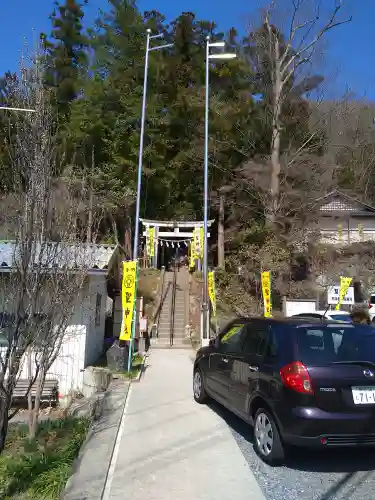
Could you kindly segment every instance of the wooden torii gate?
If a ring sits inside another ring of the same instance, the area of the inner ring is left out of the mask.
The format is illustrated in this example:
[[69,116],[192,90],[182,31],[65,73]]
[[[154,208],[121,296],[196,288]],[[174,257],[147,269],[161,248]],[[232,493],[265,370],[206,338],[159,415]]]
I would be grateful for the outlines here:
[[[147,236],[147,229],[151,227],[155,227],[154,243],[155,247],[154,248],[153,267],[157,268],[158,264],[158,257],[159,245],[165,242],[166,244],[170,243],[185,244],[187,246],[193,237],[193,230],[204,227],[204,221],[161,221],[144,219],[140,219],[144,230],[142,232],[143,236]],[[211,220],[207,222],[209,228],[215,220]],[[211,235],[208,232],[208,237]]]

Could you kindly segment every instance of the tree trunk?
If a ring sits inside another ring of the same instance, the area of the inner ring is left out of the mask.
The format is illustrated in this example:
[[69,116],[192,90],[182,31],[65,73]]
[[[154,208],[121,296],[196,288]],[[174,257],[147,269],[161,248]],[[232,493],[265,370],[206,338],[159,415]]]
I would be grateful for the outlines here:
[[88,243],[92,243],[92,236],[93,214],[93,179],[94,165],[95,167],[94,160],[94,148],[92,148],[91,168],[90,172],[89,187],[89,204],[88,215],[87,236],[87,241]]
[[132,235],[130,221],[129,217],[126,215],[125,219],[126,223],[125,226],[124,243],[124,247],[126,255],[126,258],[131,259],[132,257]]
[[280,49],[278,36],[275,36],[274,50],[275,52],[275,69],[273,85],[273,100],[272,134],[271,155],[271,161],[272,169],[270,191],[271,196],[270,217],[271,224],[275,224],[279,207],[280,183],[280,174],[281,170],[280,159],[281,137],[281,122],[280,124],[281,106],[282,82],[281,72]]
[[27,354],[28,372],[28,378],[30,386],[31,386],[27,397],[28,405],[28,419],[29,437],[31,437],[31,432],[33,420],[33,413],[32,392],[32,385],[31,387],[32,379],[32,368],[31,349],[29,346]]
[[34,407],[31,413],[31,424],[29,427],[29,438],[31,439],[35,438],[38,426],[39,420],[40,402],[44,384],[45,376],[45,371],[42,369],[36,383],[36,390],[35,394]]
[[2,453],[5,447],[5,443],[7,435],[8,429],[8,416],[9,404],[8,397],[3,394],[1,394],[0,401],[0,454]]
[[224,229],[224,206],[225,196],[223,193],[219,193],[219,207],[218,230],[218,267],[225,268],[225,250]]

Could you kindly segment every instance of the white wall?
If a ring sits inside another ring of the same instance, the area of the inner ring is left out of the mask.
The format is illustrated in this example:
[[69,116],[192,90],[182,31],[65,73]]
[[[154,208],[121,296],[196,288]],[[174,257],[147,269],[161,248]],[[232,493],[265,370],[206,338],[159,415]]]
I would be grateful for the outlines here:
[[[86,327],[83,325],[74,325],[68,327],[60,352],[56,359],[53,363],[47,374],[46,379],[53,380],[58,380],[59,398],[65,397],[70,391],[77,391],[81,392],[83,388],[83,376],[85,352],[86,334]],[[28,380],[29,376],[28,370],[27,355],[25,355],[22,361],[21,369],[19,374],[19,378]],[[35,372],[35,367],[32,363],[32,376]],[[2,347],[2,351],[5,353],[6,349]]]
[[[88,366],[98,361],[103,351],[103,347],[105,323],[105,314],[107,293],[106,282],[106,277],[103,273],[89,276],[88,281],[77,296],[77,303],[63,342],[60,353],[47,374],[47,379],[57,379],[59,383],[59,393],[62,398],[71,391],[81,391],[83,387],[83,370]],[[4,273],[0,273],[0,311],[11,311],[13,292],[10,287],[9,281]],[[97,294],[101,294],[100,320],[98,325],[95,324],[96,300]],[[25,357],[22,362],[20,378],[28,378],[28,368]],[[0,352],[5,353],[6,349],[1,348]]]
[[298,300],[288,299],[285,301],[285,305],[284,316],[289,317],[298,314],[308,313],[312,313],[316,311],[316,300]]

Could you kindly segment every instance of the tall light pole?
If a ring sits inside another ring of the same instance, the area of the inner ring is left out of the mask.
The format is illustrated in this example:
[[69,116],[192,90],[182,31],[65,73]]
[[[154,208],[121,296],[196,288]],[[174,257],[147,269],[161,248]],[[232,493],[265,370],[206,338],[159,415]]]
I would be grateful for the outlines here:
[[143,95],[141,117],[140,141],[139,152],[137,183],[136,209],[135,220],[133,255],[133,260],[137,260],[138,256],[139,225],[140,211],[141,186],[142,178],[143,148],[144,150],[144,134],[146,110],[147,86],[148,72],[149,52],[173,46],[173,44],[165,44],[150,48],[150,42],[154,39],[163,37],[163,34],[151,35],[151,30],[147,29],[144,75]]
[[0,110],[18,111],[24,112],[28,112],[33,113],[37,111],[33,109],[21,108],[10,107],[4,106],[0,106]]
[[203,283],[202,326],[202,345],[208,342],[209,322],[208,272],[208,145],[209,99],[209,78],[210,60],[228,60],[236,58],[236,53],[220,53],[210,54],[210,49],[214,47],[225,47],[225,41],[214,42],[210,43],[210,37],[207,35],[206,42],[206,71],[205,94],[205,127],[204,150],[204,201],[203,205],[204,219],[204,232],[203,255]]

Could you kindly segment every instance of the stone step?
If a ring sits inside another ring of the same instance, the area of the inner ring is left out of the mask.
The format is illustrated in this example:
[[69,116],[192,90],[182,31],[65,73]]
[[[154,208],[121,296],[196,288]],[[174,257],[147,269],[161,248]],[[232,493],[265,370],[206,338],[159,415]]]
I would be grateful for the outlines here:
[[[185,342],[185,344],[188,340],[190,343],[191,339],[188,337],[186,337],[186,334],[176,334],[176,332],[173,336],[173,338],[178,339]],[[170,337],[169,333],[164,335],[163,335],[159,333],[159,337],[155,337],[155,339],[164,339],[162,340],[170,339]]]
[[[180,322],[176,322],[174,323],[174,327],[175,331],[177,329],[185,330],[186,324],[185,326],[185,322],[181,321]],[[164,324],[159,324],[159,328],[158,326],[159,331],[171,330],[170,329],[170,323],[162,323]]]
[[179,349],[177,348],[188,349],[192,349],[192,345],[190,340],[189,338],[188,342],[181,341],[178,339],[173,339],[173,346],[170,346],[170,339],[152,339],[151,342],[151,347],[152,349],[157,348],[155,349],[166,348],[174,348]]

